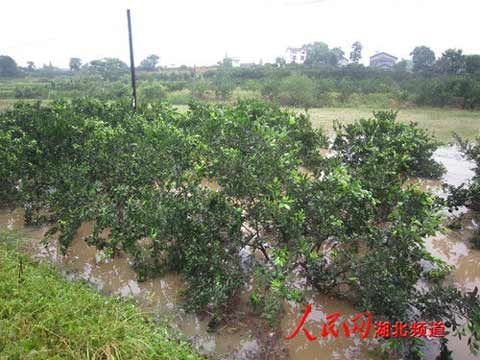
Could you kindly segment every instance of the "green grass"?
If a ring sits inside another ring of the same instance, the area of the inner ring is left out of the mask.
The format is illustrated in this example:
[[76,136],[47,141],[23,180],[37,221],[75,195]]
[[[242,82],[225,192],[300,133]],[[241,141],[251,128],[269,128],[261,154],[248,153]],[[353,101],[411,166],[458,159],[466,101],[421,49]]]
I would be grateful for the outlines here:
[[[480,111],[470,111],[450,109],[415,108],[400,110],[398,117],[399,121],[406,122],[417,122],[421,127],[431,131],[441,140],[445,142],[449,142],[453,140],[452,134],[455,132],[464,138],[473,139],[480,134]],[[342,123],[350,123],[357,119],[364,117],[371,117],[373,110],[380,110],[382,109],[346,108],[321,108],[309,110],[312,123],[315,127],[323,127],[328,134],[333,134],[333,121],[337,120]]]
[[67,281],[51,267],[30,261],[13,243],[23,239],[20,234],[9,231],[0,231],[0,359],[166,359],[199,359],[189,345],[165,325],[157,325],[147,321],[145,316],[133,303],[114,297],[105,297],[84,283]]

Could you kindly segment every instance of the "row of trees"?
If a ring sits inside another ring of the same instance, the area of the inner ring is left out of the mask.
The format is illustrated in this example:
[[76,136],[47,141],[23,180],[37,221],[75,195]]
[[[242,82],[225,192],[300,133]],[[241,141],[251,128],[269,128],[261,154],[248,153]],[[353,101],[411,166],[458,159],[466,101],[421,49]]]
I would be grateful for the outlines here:
[[454,75],[467,74],[480,74],[480,55],[464,55],[462,49],[449,49],[444,52],[441,57],[437,59],[433,50],[425,46],[420,46],[415,48],[412,52],[413,72],[428,74],[436,73]]
[[[128,66],[120,60],[116,58],[106,58],[99,60],[94,60],[89,63],[87,63],[82,66],[82,59],[74,57],[70,59],[69,63],[69,67],[71,71],[78,71],[84,68],[88,69],[92,67],[96,67],[100,65],[101,67],[109,69],[113,67],[114,68],[118,68],[119,66],[124,69]],[[153,54],[148,56],[142,60],[138,69],[146,71],[156,71],[160,56]]]
[[[117,58],[106,58],[94,60],[84,64],[81,59],[77,57],[72,57],[69,61],[69,71],[74,72],[84,71],[102,74],[106,78],[115,78],[119,71],[125,73],[128,69],[128,65],[124,62]],[[14,77],[27,73],[27,74],[35,72],[60,73],[64,72],[62,69],[55,67],[51,64],[44,64],[41,68],[37,68],[33,61],[27,61],[27,67],[19,67],[16,62],[12,57],[5,55],[0,55],[0,77]],[[148,56],[142,61],[138,67],[139,70],[148,71],[156,71],[159,59],[158,55],[153,54]]]
[[[434,73],[455,75],[467,73],[472,74],[476,74],[480,73],[480,55],[465,55],[461,49],[447,49],[438,59],[433,50],[426,46],[418,46],[411,52],[412,60],[402,60],[397,64],[397,68],[411,68],[413,72],[417,73],[430,74]],[[304,64],[308,66],[324,65],[335,66],[345,64],[347,60],[345,52],[339,47],[330,48],[326,43],[320,42],[314,42],[303,46],[307,51],[307,55]],[[357,41],[352,45],[352,49],[349,56],[350,63],[354,64],[358,64],[362,56],[363,45]],[[283,60],[277,57],[276,64],[280,66],[285,65]]]
[[[216,67],[200,72],[193,68],[158,69],[158,56],[150,55],[139,64],[137,73],[140,98],[144,101],[153,101],[166,98],[176,104],[187,104],[193,99],[212,101],[234,101],[239,98],[263,98],[284,105],[304,108],[330,106],[338,107],[363,105],[378,108],[385,108],[400,104],[426,106],[450,106],[472,109],[480,107],[480,55],[464,55],[461,50],[448,50],[438,59],[430,48],[421,45],[412,51],[412,62],[402,61],[396,64],[392,72],[357,64],[361,58],[362,46],[359,42],[353,44],[349,64],[345,66],[338,66],[340,60],[345,63],[345,55],[340,48],[329,48],[327,44],[317,42],[306,45],[310,50],[305,65],[280,63],[243,67],[232,67],[232,62],[227,58]],[[0,99],[48,99],[81,97],[88,94],[103,99],[121,98],[130,94],[128,65],[116,58],[104,58],[83,64],[80,58],[71,58],[69,70],[63,70],[47,64],[37,70],[31,61],[27,67],[18,69],[13,59],[4,55],[0,59],[0,76],[13,76],[20,73],[27,74],[27,78],[12,82],[0,82]]]
[[[187,104],[192,100],[233,102],[239,99],[262,98],[286,106],[302,107],[306,109],[314,107],[346,107],[367,106],[375,108],[386,108],[394,106],[428,106],[441,107],[445,106],[469,109],[480,108],[480,82],[477,75],[464,74],[454,75],[431,74],[427,75],[414,73],[396,68],[392,71],[385,71],[358,65],[339,67],[309,67],[298,65],[291,65],[281,68],[272,65],[247,68],[226,68],[222,67],[199,74],[188,68],[150,72],[137,72],[139,101],[156,101],[165,99],[175,104]],[[29,78],[0,83],[0,99],[40,99],[76,98],[88,95],[101,99],[110,100],[128,97],[131,92],[128,68],[115,60],[105,59],[74,73],[64,71],[59,73],[55,68],[38,69],[35,75]]]
[[[480,55],[465,55],[461,49],[447,49],[438,59],[433,50],[426,46],[418,46],[411,52],[412,60],[402,60],[397,64],[397,68],[412,69],[414,73],[431,74],[437,73],[455,75],[467,73],[472,74],[480,74]],[[353,43],[348,60],[345,52],[339,47],[330,48],[325,42],[314,42],[302,46],[308,51],[304,64],[308,66],[331,66],[335,67],[344,64],[349,60],[351,64],[358,64],[362,57],[362,44],[358,41]],[[107,58],[96,60],[83,64],[81,59],[77,57],[72,57],[69,62],[69,71],[76,72],[83,70],[92,70],[96,71],[101,68],[100,72],[110,71],[114,72],[121,68],[126,71],[127,65],[119,59],[113,58]],[[18,75],[22,69],[31,73],[37,69],[34,62],[28,60],[26,68],[19,68],[14,59],[3,54],[0,58],[0,77],[10,77]],[[159,55],[152,54],[143,59],[138,67],[139,70],[148,71],[154,71],[158,69]],[[232,67],[232,61],[228,57],[218,64],[227,68]],[[275,64],[279,67],[285,66],[285,60],[277,57]],[[42,66],[43,70],[53,68],[52,64]]]

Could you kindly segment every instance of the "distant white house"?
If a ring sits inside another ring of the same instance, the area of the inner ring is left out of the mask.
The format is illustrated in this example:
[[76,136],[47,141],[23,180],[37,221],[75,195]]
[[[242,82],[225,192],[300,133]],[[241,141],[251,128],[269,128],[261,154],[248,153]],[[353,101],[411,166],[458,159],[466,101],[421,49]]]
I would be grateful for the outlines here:
[[286,51],[285,58],[286,63],[292,64],[290,63],[302,64],[304,63],[307,55],[307,51],[305,47],[300,48],[288,47]]
[[392,69],[393,67],[396,63],[398,59],[398,58],[385,52],[380,52],[370,57],[370,67],[373,67],[388,70]]

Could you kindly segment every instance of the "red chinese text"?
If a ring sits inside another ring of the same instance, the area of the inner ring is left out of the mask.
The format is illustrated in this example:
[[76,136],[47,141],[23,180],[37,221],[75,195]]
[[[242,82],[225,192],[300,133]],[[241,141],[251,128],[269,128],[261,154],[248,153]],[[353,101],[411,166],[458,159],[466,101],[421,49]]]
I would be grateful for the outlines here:
[[341,335],[347,337],[358,336],[362,339],[368,338],[372,333],[374,337],[392,338],[403,337],[443,337],[446,335],[445,330],[445,325],[440,321],[432,321],[428,322],[422,321],[408,323],[400,321],[393,322],[385,321],[374,321],[372,327],[372,316],[371,312],[360,313],[347,320],[340,321],[341,316],[341,312],[335,312],[326,316],[325,320],[319,329],[307,329],[306,324],[308,317],[312,310],[312,305],[309,304],[302,316],[295,329],[289,336],[285,337],[286,340],[291,340],[297,336],[301,331],[308,341],[312,341],[330,336],[335,338]]

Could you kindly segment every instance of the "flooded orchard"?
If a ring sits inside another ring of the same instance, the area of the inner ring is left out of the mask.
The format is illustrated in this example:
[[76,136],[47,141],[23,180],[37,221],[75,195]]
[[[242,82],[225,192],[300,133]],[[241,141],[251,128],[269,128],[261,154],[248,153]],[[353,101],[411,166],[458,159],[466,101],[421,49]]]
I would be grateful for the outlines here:
[[[46,248],[39,243],[47,229],[35,227],[25,227],[23,223],[23,211],[17,209],[13,211],[2,210],[0,214],[0,225],[23,231],[30,237],[37,240],[32,245],[35,256],[54,263],[72,280],[82,279],[92,284],[105,294],[132,297],[148,312],[152,313],[158,321],[167,322],[188,337],[198,350],[217,359],[228,358],[253,359],[262,358],[286,358],[299,360],[314,359],[381,359],[378,349],[379,344],[371,339],[363,340],[358,337],[329,337],[309,342],[302,333],[294,339],[288,341],[283,338],[293,332],[306,306],[289,301],[284,304],[285,312],[277,333],[269,333],[260,327],[248,309],[245,293],[240,296],[238,308],[226,324],[213,334],[208,332],[208,321],[199,316],[185,313],[180,306],[183,283],[180,275],[168,274],[160,278],[139,282],[135,273],[131,268],[127,256],[122,254],[112,259],[85,243],[83,239],[91,229],[91,224],[83,224],[64,257],[59,253],[54,242]],[[470,212],[462,219],[462,227],[458,230],[444,229],[442,233],[426,239],[428,251],[456,267],[448,280],[466,292],[480,285],[480,251],[472,249],[470,241],[476,226],[474,214]],[[349,319],[360,313],[349,303],[327,296],[307,292],[307,300],[313,307],[306,325],[313,331],[320,331],[326,315],[339,311],[344,319]],[[474,173],[470,170],[472,164],[462,159],[456,148],[440,148],[435,154],[436,160],[444,164],[448,171],[443,179],[450,184],[458,185],[468,180]],[[460,341],[455,337],[449,335],[449,347],[454,359],[474,359],[464,339]],[[428,339],[425,351],[426,358],[433,360],[438,354],[438,342]],[[422,187],[441,194],[441,182],[422,181]]]

